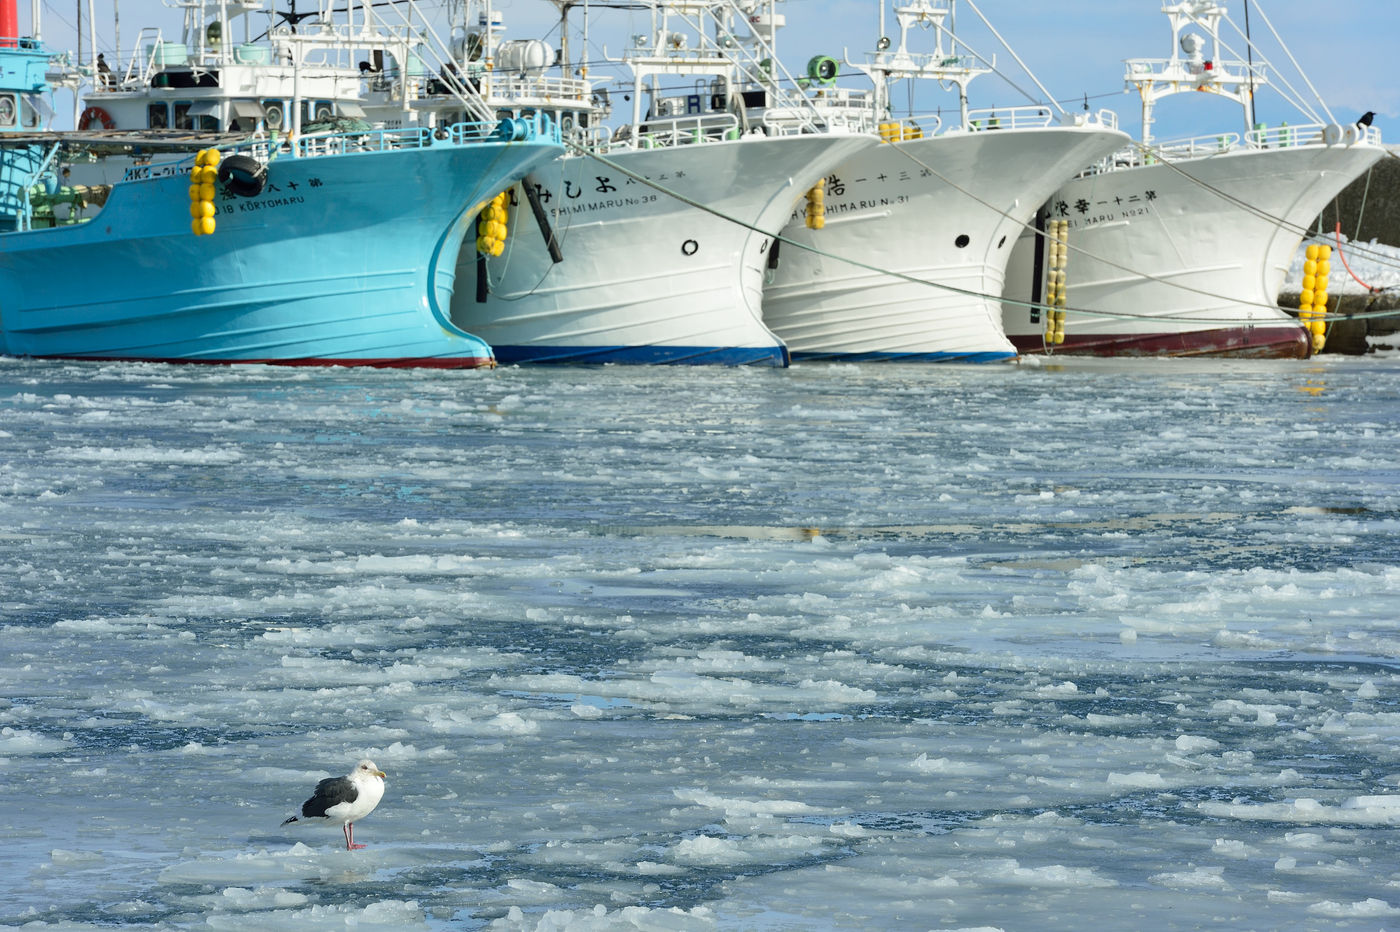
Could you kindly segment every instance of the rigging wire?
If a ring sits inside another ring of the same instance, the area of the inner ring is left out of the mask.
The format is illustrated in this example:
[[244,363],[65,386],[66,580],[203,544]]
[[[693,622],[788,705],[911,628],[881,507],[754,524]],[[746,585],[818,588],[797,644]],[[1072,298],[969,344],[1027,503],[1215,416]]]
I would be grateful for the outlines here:
[[[973,0],[966,0],[967,4],[979,18],[997,40],[1035,84],[1050,102],[1054,106],[1062,113],[1065,113],[1050,93],[1029,68],[982,13]],[[1014,87],[1017,87],[1007,76],[998,72],[1000,76]]]
[[[1280,46],[1288,57],[1294,68],[1317,100],[1327,118],[1327,122],[1337,123],[1330,110],[1297,61],[1288,47],[1273,26],[1261,4],[1255,0],[1255,4],[1261,17]],[[1312,112],[1310,106],[1306,112]]]
[[1251,36],[1249,12],[1250,10],[1251,0],[1244,0],[1245,34],[1247,57],[1247,66],[1250,77],[1249,94],[1250,120],[1251,126],[1257,125],[1257,115],[1256,111],[1253,54],[1254,48]]
[[[1267,83],[1277,89],[1279,82],[1287,93],[1280,90],[1279,95],[1314,123],[1334,122],[1329,111],[1325,120],[1307,101],[1304,96],[1292,84],[1282,70],[1276,67],[1256,44],[1251,41],[1249,37],[1227,14],[1224,19],[1236,32],[1245,38],[1251,76],[1250,111],[1254,115],[1253,71],[1252,56],[1257,51],[1260,55],[1263,68],[1273,67],[1275,80]],[[1238,61],[1239,57],[1238,51],[1225,39],[1221,37],[1220,42],[1221,47]],[[1306,75],[1302,75],[1303,80],[1307,82]],[[1255,121],[1251,117],[1251,126]],[[1283,51],[1288,54],[1286,46]]]
[[[1282,218],[1275,217],[1189,174],[1174,165],[1170,165],[1189,181],[1244,209],[1259,218],[1291,232],[1295,232],[1303,238],[1309,234],[1308,228],[1286,223]],[[1183,290],[1215,298],[1224,297],[1173,281],[1167,281],[1158,277],[1139,272],[1131,268],[1091,254],[1076,245],[1071,245],[1071,249],[1124,272]],[[968,0],[968,4],[983,23],[1010,53],[1030,78],[1063,114],[1064,111],[1030,70],[1021,60],[1000,35],[973,1]],[[900,147],[899,152],[932,173],[949,186],[1009,220],[1015,220],[1004,212],[980,199],[913,156]],[[1014,88],[1021,90],[1010,77],[1000,71],[986,58],[959,39],[972,54],[995,72]],[[1300,96],[1289,85],[1289,89],[1298,99],[1293,102],[1303,111],[1315,117],[1304,104]],[[1277,304],[1267,305],[1258,302],[1244,301],[1236,302],[1263,308],[1276,308]],[[1253,45],[1246,34],[1246,40],[1249,44],[1251,64],[1252,60]],[[1239,57],[1226,43],[1222,41],[1227,51]],[[1035,230],[1037,238],[1043,238],[1045,234],[1041,231]],[[1030,224],[1020,223],[1023,228],[1034,229]],[[1156,153],[1157,158],[1164,163],[1168,161]],[[1250,96],[1251,108],[1253,104],[1253,93]],[[1137,144],[1142,151],[1147,152],[1145,148]]]
[[[1236,304],[1276,310],[1278,305],[1232,298],[1143,272],[1096,254],[1075,244],[1067,244],[1070,250],[1135,277],[1213,299],[1230,301]],[[900,146],[897,151],[902,155],[930,172],[944,183],[988,209],[995,212],[1004,218],[1015,222],[1013,217],[954,182]],[[1038,239],[1044,239],[1047,234],[1037,229],[1031,223],[1021,222],[1021,227],[1033,232]],[[1124,315],[1131,317],[1146,317],[1155,315]],[[1108,312],[1100,312],[1106,316],[1117,316]],[[1167,316],[1159,319],[1172,319]],[[1038,305],[1028,304],[1032,308]]]
[[[789,246],[882,275],[972,298],[1032,309],[1049,310],[1049,305],[984,293],[883,268],[858,260],[835,254],[764,229],[752,223],[725,213],[632,171],[614,160],[567,139],[564,145],[578,155],[589,158],[686,205]],[[1105,311],[1072,306],[1054,309],[1074,312],[1092,319],[1109,319],[1181,321],[1200,323],[1201,318],[1181,315],[1160,315]],[[1259,318],[1211,318],[1210,323],[1231,324],[1259,324]],[[1336,315],[1350,319],[1395,316],[1399,311],[1382,311],[1357,314]],[[1199,292],[1217,298],[1222,296]],[[1271,309],[1278,310],[1277,305],[1270,305]]]
[[[1192,184],[1210,191],[1227,202],[1235,205],[1254,216],[1285,230],[1296,233],[1301,237],[1309,235],[1309,229],[1293,224],[1285,223],[1282,219],[1274,216],[1245,202],[1239,198],[1229,194],[1198,178],[1175,164],[1174,160],[1163,159],[1158,152],[1157,158]],[[1095,259],[1105,264],[1134,276],[1174,287],[1178,289],[1218,300],[1225,299],[1223,296],[1174,281],[1169,281],[1160,277],[1139,272],[1129,267],[1090,253],[1075,244],[1072,248],[1077,252]],[[1006,219],[1015,221],[1005,212],[982,200],[916,157],[901,146],[898,151],[903,155],[950,187]],[[978,53],[964,42],[962,44],[979,60],[986,64],[1009,84],[1034,101],[1034,98],[1016,85],[1012,79],[995,68],[988,59]],[[1023,303],[1012,299],[998,296],[982,295],[949,286],[928,282],[934,286],[979,297],[985,300],[1003,300],[1010,304]],[[1278,310],[1277,302],[1266,304],[1261,302],[1235,300],[1236,304],[1258,307],[1262,309]],[[1005,42],[986,19],[976,5],[969,0],[975,13],[1005,47]],[[1020,59],[1016,58],[1017,62],[1049,98],[1049,93],[1039,82]],[[894,275],[899,274],[869,266],[871,271]],[[1033,229],[1032,224],[1016,221],[1024,229]],[[1040,231],[1033,231],[1037,237],[1043,238],[1044,234]],[[1077,307],[1075,310],[1085,313],[1095,313]],[[1250,42],[1250,55],[1252,63],[1253,44]],[[911,276],[904,276],[913,281],[922,281]],[[1051,103],[1058,107],[1058,103],[1051,98]],[[1147,151],[1145,147],[1139,146],[1140,150]],[[675,192],[666,192],[674,196]],[[1145,316],[1143,315],[1125,315],[1129,316]],[[1098,312],[1105,315],[1109,312]],[[783,242],[785,238],[779,237]],[[831,257],[838,259],[842,257]],[[1037,305],[1028,304],[1033,307]]]
[[[1145,155],[1152,154],[1158,162],[1178,173],[1192,183],[1251,214],[1257,218],[1304,238],[1312,236],[1311,225],[1305,226],[1289,222],[1252,205],[1238,197],[1216,187],[1182,169],[1179,162],[1163,158],[1160,152],[1135,141],[1134,145]],[[1384,264],[1395,263],[1395,258],[1381,253],[1372,252],[1371,256]],[[1367,253],[1365,248],[1353,245],[1353,252]]]

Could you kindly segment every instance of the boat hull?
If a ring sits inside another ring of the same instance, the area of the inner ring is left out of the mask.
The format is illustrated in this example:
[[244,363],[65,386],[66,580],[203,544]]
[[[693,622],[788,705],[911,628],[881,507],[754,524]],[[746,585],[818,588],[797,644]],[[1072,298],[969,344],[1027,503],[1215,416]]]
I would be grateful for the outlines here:
[[1277,298],[1301,239],[1299,231],[1311,223],[1335,194],[1383,155],[1380,145],[1328,145],[1318,144],[1268,149],[1239,149],[1175,164],[1150,164],[1090,175],[1066,183],[1047,204],[1049,218],[1068,220],[1067,306],[1064,343],[1047,347],[1043,312],[1026,304],[1039,302],[1036,240],[1029,234],[1020,238],[1010,267],[1003,318],[1008,336],[1022,353],[1058,352],[1098,355],[1205,355],[1292,358],[1307,356],[1310,344],[1306,330],[1277,306]]
[[[747,138],[658,149],[623,150],[607,155],[608,163],[585,156],[560,157],[532,177],[564,259],[553,263],[521,188],[512,191],[512,217],[504,254],[485,263],[489,287],[483,296],[474,288],[480,266],[470,251],[463,251],[452,308],[454,323],[490,341],[501,363],[787,365],[787,349],[762,321],[762,283],[772,239],[803,192],[850,153],[875,144],[871,137],[826,135]],[[646,184],[643,178],[704,206],[705,210]]]
[[764,320],[789,346],[795,358],[975,362],[1004,360],[1016,354],[1001,328],[1000,303],[1006,264],[1017,235],[1046,197],[1064,180],[1127,140],[1123,133],[1094,126],[1065,126],[959,133],[882,144],[854,155],[827,179],[825,229],[808,229],[802,209],[793,213],[784,229],[779,261],[764,291]]
[[0,352],[24,356],[193,362],[472,367],[492,364],[491,348],[477,336],[451,325],[447,307],[459,248],[472,216],[493,193],[559,152],[558,145],[528,141],[434,146],[271,160],[266,187],[255,197],[237,197],[225,190],[216,197],[216,232],[196,237],[190,229],[188,177],[191,160],[152,167],[147,177],[116,184],[101,211],[86,223],[0,235]]

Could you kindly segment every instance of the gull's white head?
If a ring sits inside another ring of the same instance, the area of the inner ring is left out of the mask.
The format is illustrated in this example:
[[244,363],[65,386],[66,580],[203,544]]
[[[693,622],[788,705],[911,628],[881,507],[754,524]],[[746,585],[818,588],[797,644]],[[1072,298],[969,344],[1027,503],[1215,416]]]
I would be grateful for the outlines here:
[[376,777],[383,780],[387,775],[378,768],[374,762],[368,759],[361,759],[352,772],[352,776],[359,777]]

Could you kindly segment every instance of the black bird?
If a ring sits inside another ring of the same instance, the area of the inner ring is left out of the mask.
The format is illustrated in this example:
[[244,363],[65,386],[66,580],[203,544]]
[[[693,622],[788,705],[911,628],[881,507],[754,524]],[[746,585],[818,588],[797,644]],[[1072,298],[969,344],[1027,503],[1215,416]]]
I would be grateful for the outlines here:
[[1359,127],[1369,127],[1372,125],[1375,115],[1376,115],[1374,111],[1368,111],[1355,122]]

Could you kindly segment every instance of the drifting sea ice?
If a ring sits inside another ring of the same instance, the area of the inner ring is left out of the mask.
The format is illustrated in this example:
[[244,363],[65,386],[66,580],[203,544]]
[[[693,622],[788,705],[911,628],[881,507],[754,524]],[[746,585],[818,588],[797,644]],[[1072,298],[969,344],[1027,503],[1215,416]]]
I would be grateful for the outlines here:
[[[798,366],[786,371],[599,369],[445,373],[55,364],[0,360],[0,624],[6,644],[0,710],[7,844],[0,852],[0,923],[52,928],[914,928],[1080,929],[1087,915],[1103,928],[1372,929],[1394,923],[1400,906],[1397,592],[1400,588],[1396,358],[1287,363],[1054,361],[1035,367]],[[369,754],[390,775],[384,803],[355,829],[366,850],[346,853],[335,829],[278,825],[315,783]]]

